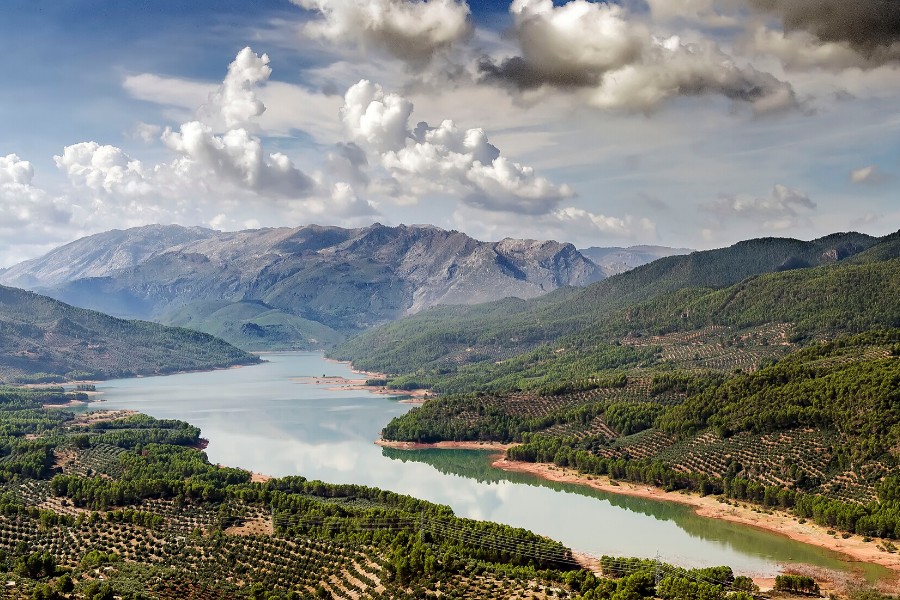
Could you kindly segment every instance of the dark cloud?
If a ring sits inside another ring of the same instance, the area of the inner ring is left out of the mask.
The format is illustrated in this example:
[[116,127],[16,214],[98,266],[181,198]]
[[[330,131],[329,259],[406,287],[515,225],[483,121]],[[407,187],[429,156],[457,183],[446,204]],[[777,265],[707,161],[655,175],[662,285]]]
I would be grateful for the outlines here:
[[654,36],[645,22],[633,16],[623,7],[612,3],[571,1],[558,7],[547,0],[515,0],[510,9],[514,17],[512,32],[521,47],[521,55],[499,60],[483,57],[478,66],[482,81],[525,91],[545,86],[580,91],[589,105],[601,108],[650,112],[667,100],[678,96],[721,95],[732,100],[750,103],[756,112],[769,112],[798,106],[795,96],[789,84],[750,66],[739,66],[713,42],[684,43],[677,37],[662,39]]
[[824,42],[845,42],[868,58],[875,58],[886,49],[900,41],[900,1],[896,0],[748,0],[755,9],[780,17],[786,32],[805,31],[812,34]]

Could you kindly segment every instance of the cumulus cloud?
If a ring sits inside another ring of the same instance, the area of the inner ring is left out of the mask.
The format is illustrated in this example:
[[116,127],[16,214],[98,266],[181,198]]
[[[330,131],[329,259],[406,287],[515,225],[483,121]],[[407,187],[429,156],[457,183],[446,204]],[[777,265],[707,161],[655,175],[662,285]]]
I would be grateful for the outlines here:
[[490,142],[481,128],[459,129],[452,120],[445,120],[435,128],[422,121],[412,130],[408,123],[414,107],[410,101],[395,93],[386,94],[381,87],[363,79],[347,91],[341,113],[346,135],[353,143],[377,156],[381,165],[401,187],[403,196],[415,197],[434,192],[458,196],[470,205],[489,210],[537,214],[547,213],[554,209],[562,199],[573,196],[574,192],[566,184],[556,185],[535,173],[533,169],[507,159]]
[[387,52],[410,63],[426,63],[439,50],[467,38],[473,32],[469,19],[470,7],[462,0],[291,0],[294,4],[319,13],[320,18],[307,23],[303,29],[308,36],[336,43],[355,43],[365,50],[371,48]]
[[777,183],[771,194],[764,198],[742,195],[721,195],[713,202],[700,205],[700,210],[711,213],[721,221],[734,218],[756,222],[768,230],[781,230],[800,225],[804,214],[817,208],[816,203],[812,201],[806,193]]
[[877,165],[872,165],[854,170],[850,171],[850,180],[854,183],[879,183],[888,179],[888,175],[880,171]]
[[315,183],[311,178],[298,169],[286,155],[274,152],[266,157],[260,140],[243,129],[233,129],[220,136],[214,135],[210,127],[197,121],[182,124],[178,133],[167,127],[162,136],[162,141],[170,149],[182,155],[188,161],[182,166],[187,166],[184,172],[193,172],[202,177],[211,175],[213,180],[219,182],[229,182],[248,190],[285,197],[302,198],[314,191]]
[[624,7],[612,3],[572,0],[561,6],[554,6],[552,0],[514,0],[510,7],[514,20],[513,30],[522,54],[497,62],[489,57],[481,60],[479,68],[483,80],[508,85],[520,90],[548,87],[581,91],[590,105],[600,108],[651,111],[667,99],[678,96],[721,95],[732,100],[750,103],[758,113],[794,107],[798,102],[790,85],[750,66],[739,66],[713,42],[684,43],[677,35],[663,39],[653,35],[646,23],[631,16]]
[[246,46],[228,67],[227,74],[221,86],[209,95],[207,103],[200,107],[197,113],[198,119],[212,126],[222,126],[225,130],[238,129],[254,129],[259,126],[252,120],[264,114],[266,108],[262,101],[257,97],[256,86],[267,82],[272,72],[267,54],[259,56]]
[[[167,127],[159,137],[166,148],[178,156],[173,160],[148,165],[129,155],[120,148],[91,141],[66,146],[55,159],[57,167],[68,177],[71,187],[69,202],[77,202],[81,219],[87,223],[93,215],[103,215],[107,224],[116,220],[130,226],[147,222],[193,221],[220,227],[230,224],[238,226],[262,208],[268,213],[303,220],[314,217],[324,221],[348,223],[364,215],[377,216],[374,205],[356,195],[347,183],[329,181],[321,174],[306,175],[285,153],[266,153],[262,140],[251,132],[257,127],[255,119],[267,109],[257,95],[258,87],[266,82],[271,72],[268,58],[245,47],[230,65],[222,85],[207,95],[207,102],[196,111],[197,119],[183,123],[177,128]],[[16,172],[19,178],[24,167],[18,166]]]
[[34,170],[31,163],[14,154],[0,157],[0,249],[7,236],[14,236],[18,244],[44,244],[61,238],[51,233],[54,228],[66,226],[72,218],[72,211],[59,199],[54,198],[33,184]]

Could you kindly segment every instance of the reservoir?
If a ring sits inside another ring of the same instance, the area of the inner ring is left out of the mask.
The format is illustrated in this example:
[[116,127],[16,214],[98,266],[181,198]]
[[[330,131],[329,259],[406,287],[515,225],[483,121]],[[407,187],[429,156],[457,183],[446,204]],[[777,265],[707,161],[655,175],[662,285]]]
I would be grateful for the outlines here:
[[663,561],[683,566],[729,565],[738,573],[772,577],[783,563],[805,563],[833,569],[861,568],[870,580],[890,573],[882,566],[843,562],[839,554],[735,523],[699,517],[686,505],[601,492],[582,486],[548,482],[526,474],[504,472],[490,467],[490,452],[473,450],[429,450],[407,451],[381,448],[373,443],[384,425],[413,407],[393,397],[352,390],[328,390],[335,384],[315,380],[324,376],[357,377],[347,365],[325,361],[317,352],[264,355],[267,362],[257,366],[207,372],[108,381],[97,385],[104,403],[87,405],[86,409],[132,409],[159,418],[182,419],[202,429],[202,436],[210,441],[206,451],[210,461],[277,477],[293,475],[335,483],[352,483],[385,489],[450,506],[458,516],[494,521],[528,529],[555,539],[574,549],[598,556],[603,554],[652,558],[658,554]]

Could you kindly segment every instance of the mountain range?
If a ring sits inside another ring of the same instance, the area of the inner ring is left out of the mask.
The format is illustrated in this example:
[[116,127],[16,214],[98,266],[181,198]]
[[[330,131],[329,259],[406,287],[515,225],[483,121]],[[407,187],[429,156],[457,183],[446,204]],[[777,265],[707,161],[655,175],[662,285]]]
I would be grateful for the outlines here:
[[351,361],[361,369],[399,375],[427,375],[430,382],[453,376],[460,364],[508,362],[511,357],[523,356],[541,346],[592,346],[598,341],[615,341],[632,332],[636,335],[701,327],[791,322],[802,326],[805,335],[816,331],[859,330],[874,326],[897,326],[900,303],[890,301],[896,258],[900,257],[900,233],[879,238],[857,233],[839,233],[808,241],[785,238],[763,238],[744,241],[730,247],[663,258],[570,293],[560,290],[531,301],[504,300],[467,307],[436,307],[349,339],[328,352],[332,358]]
[[125,318],[149,319],[212,333],[241,347],[251,349],[309,349],[327,347],[355,333],[440,304],[473,304],[511,297],[530,299],[562,287],[588,285],[606,277],[602,269],[565,242],[505,239],[497,242],[481,242],[462,233],[429,226],[388,227],[377,224],[359,229],[315,226],[224,232],[194,227],[155,225],[94,235],[62,246],[41,257],[13,266],[0,275],[0,283],[39,291],[64,302]]

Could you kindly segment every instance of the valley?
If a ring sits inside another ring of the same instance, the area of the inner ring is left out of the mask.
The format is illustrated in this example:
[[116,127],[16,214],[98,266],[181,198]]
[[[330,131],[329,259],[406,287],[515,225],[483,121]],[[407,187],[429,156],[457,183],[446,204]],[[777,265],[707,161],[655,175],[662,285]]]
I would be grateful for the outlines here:
[[[690,577],[708,593],[731,597],[754,589],[734,587],[746,574],[771,587],[772,577],[813,572],[819,585],[846,595],[850,585],[885,585],[900,564],[892,541],[900,530],[893,451],[900,420],[894,409],[899,349],[895,236],[880,239],[841,234],[808,242],[756,240],[728,249],[665,257],[581,288],[566,286],[535,297],[429,308],[340,341],[320,324],[255,301],[207,300],[188,304],[165,319],[176,327],[116,319],[31,293],[5,287],[8,327],[36,327],[31,371],[8,371],[9,383],[65,382],[94,376],[100,382],[73,388],[6,388],[10,411],[43,410],[9,435],[5,499],[8,513],[35,514],[50,524],[24,539],[91,594],[100,571],[116,575],[107,588],[124,597],[304,597],[383,598],[405,596],[490,597],[504,580],[515,582],[507,597],[610,597],[625,581],[614,557],[632,556],[627,577],[662,569],[673,579]],[[288,350],[297,335],[316,335],[337,345],[326,354],[269,352],[262,361],[210,335],[182,328],[200,321],[221,323],[209,331],[225,337],[270,323],[291,323],[292,330],[270,349]],[[142,370],[115,371],[106,364],[130,351],[67,353],[68,344],[94,348],[113,323],[131,337],[102,342],[141,349]],[[232,362],[173,364],[173,356],[204,356],[179,345],[189,342],[214,347]],[[99,406],[110,414],[83,426],[76,415]],[[297,561],[325,566],[327,577],[292,569]],[[25,305],[41,319],[13,317]],[[74,546],[51,542],[65,529]],[[729,568],[711,581],[708,570],[724,563]],[[258,362],[250,369],[203,370]],[[240,558],[256,551],[268,557],[262,562]],[[144,552],[144,542],[166,549]]]

